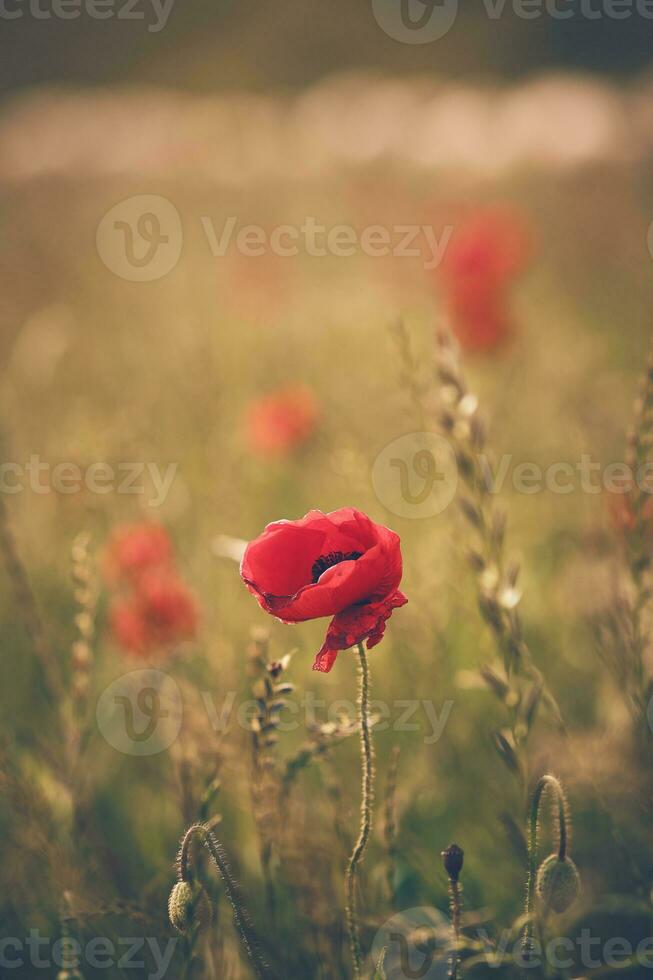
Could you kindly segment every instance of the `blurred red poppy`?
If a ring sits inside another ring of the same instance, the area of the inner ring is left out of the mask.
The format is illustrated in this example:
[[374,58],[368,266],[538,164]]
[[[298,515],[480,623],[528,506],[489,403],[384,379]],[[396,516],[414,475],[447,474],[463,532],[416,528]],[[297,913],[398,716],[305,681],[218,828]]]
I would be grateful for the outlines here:
[[439,268],[439,280],[446,308],[453,329],[464,348],[479,351],[491,350],[505,343],[513,334],[514,326],[510,305],[510,290],[516,279],[525,269],[532,253],[532,236],[525,218],[518,212],[508,207],[495,205],[477,210],[465,218],[456,227]]
[[168,533],[164,527],[155,523],[143,523],[118,527],[111,535],[105,554],[104,569],[107,580],[112,583],[121,582],[132,582],[137,579],[144,573],[155,568],[166,568],[172,566],[172,546]]
[[318,414],[316,400],[310,389],[301,384],[280,389],[251,403],[248,410],[247,419],[248,438],[251,447],[255,452],[267,455],[284,456],[307,440],[314,431]]
[[114,603],[111,613],[111,624],[115,638],[125,650],[138,656],[144,656],[154,651],[168,648],[184,640],[192,639],[196,634],[198,619],[198,607],[192,593],[174,573],[161,573],[155,572],[144,575],[133,594],[126,598],[119,599]]
[[344,508],[328,514],[313,510],[299,521],[281,521],[268,525],[260,536],[248,545],[241,566],[243,580],[264,610],[286,623],[294,623],[324,617],[333,616],[323,643],[312,668],[325,672],[330,671],[339,652],[365,640],[369,649],[382,639],[386,622],[394,610],[408,601],[398,589],[403,574],[399,535],[352,508]]
[[644,525],[647,530],[651,530],[651,521],[653,517],[653,498],[644,496],[638,511],[634,505],[632,491],[622,493],[612,492],[608,494],[607,501],[608,514],[612,525],[615,530],[627,536],[633,533],[638,526],[638,522]]

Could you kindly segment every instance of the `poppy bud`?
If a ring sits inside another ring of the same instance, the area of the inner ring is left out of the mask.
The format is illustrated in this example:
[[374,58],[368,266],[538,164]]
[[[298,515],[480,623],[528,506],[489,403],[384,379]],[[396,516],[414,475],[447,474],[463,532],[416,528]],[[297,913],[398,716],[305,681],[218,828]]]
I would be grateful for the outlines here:
[[452,844],[442,852],[443,861],[445,870],[450,880],[456,882],[458,879],[463,867],[464,856],[464,852],[457,844]]
[[552,854],[543,862],[538,870],[536,884],[538,896],[544,904],[558,914],[565,912],[573,903],[579,895],[581,885],[579,873],[573,861],[566,857],[562,859],[556,854]]
[[168,903],[169,919],[174,928],[183,934],[189,931],[193,925],[200,929],[207,927],[211,922],[213,917],[212,908],[208,895],[203,887],[198,886],[194,889],[188,881],[178,881],[171,891]]

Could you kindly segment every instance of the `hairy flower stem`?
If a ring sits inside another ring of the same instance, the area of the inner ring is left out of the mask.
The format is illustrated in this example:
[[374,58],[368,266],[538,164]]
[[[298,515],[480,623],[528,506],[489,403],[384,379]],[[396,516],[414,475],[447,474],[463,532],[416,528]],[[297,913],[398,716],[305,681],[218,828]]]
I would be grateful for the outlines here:
[[457,879],[452,878],[449,882],[448,890],[449,894],[449,900],[452,928],[453,948],[451,953],[448,976],[449,980],[459,980],[460,955],[459,951],[460,941],[460,931],[462,908],[462,898],[460,885]]
[[358,867],[362,862],[371,831],[374,788],[374,754],[372,736],[369,720],[370,673],[366,652],[362,643],[358,643],[359,666],[358,671],[358,694],[362,779],[362,788],[359,835],[349,860],[345,876],[346,908],[346,918],[355,978],[361,978],[362,960],[356,899],[356,892]]
[[523,959],[527,963],[532,952],[535,914],[535,889],[537,873],[538,844],[540,817],[540,806],[544,792],[549,788],[555,795],[557,819],[556,823],[558,835],[558,858],[562,861],[567,857],[568,837],[567,808],[565,795],[560,782],[554,776],[546,774],[540,778],[532,795],[529,818],[528,849],[528,874],[526,888],[526,924],[522,944]]
[[449,980],[459,980],[460,962],[460,938],[462,911],[462,891],[459,880],[464,861],[464,851],[457,844],[452,844],[441,853],[449,884],[449,901],[452,929],[452,945],[447,976]]
[[265,980],[274,980],[274,974],[262,956],[250,914],[244,902],[239,885],[232,872],[223,846],[211,830],[203,824],[195,824],[189,828],[183,838],[178,857],[178,876],[180,881],[191,881],[191,846],[194,838],[198,837],[206,847],[213,863],[223,882],[227,896],[232,908],[235,926],[256,976]]
[[386,852],[386,880],[389,898],[393,907],[395,907],[397,897],[395,892],[397,847],[396,841],[397,831],[396,796],[399,758],[400,750],[399,746],[394,746],[390,756],[390,760],[388,769],[385,808],[384,840]]

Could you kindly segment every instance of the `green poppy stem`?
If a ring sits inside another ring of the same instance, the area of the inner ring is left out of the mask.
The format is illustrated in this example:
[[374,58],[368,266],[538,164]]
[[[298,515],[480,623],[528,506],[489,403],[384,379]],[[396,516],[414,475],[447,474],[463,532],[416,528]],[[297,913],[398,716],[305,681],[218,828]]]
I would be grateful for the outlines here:
[[362,968],[362,955],[360,942],[356,892],[358,868],[362,862],[371,832],[374,791],[374,753],[372,735],[369,718],[370,676],[368,660],[363,644],[358,643],[358,698],[360,737],[362,782],[359,835],[349,860],[345,876],[346,908],[346,918],[355,978],[360,980]]

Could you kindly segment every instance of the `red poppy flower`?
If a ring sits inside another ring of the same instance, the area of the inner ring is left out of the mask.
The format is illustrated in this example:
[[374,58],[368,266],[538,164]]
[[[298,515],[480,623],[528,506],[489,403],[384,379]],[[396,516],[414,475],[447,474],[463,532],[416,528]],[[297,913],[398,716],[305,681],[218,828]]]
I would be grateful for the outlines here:
[[287,455],[292,449],[305,442],[314,430],[318,414],[316,402],[312,392],[307,387],[299,385],[285,388],[261,398],[250,405],[247,418],[248,434],[250,445],[256,452],[269,455]]
[[172,547],[168,533],[163,526],[153,523],[134,524],[116,528],[111,537],[106,552],[104,566],[106,578],[111,582],[127,581],[132,582],[145,573],[155,568],[166,568],[172,565]]
[[462,346],[468,349],[480,351],[493,349],[508,340],[513,332],[513,320],[510,308],[510,287],[525,268],[531,252],[531,234],[521,215],[505,207],[494,206],[482,209],[463,219],[446,250],[439,271],[440,282],[447,311]]
[[192,639],[196,634],[198,615],[197,603],[190,591],[178,577],[171,573],[151,573],[141,579],[136,590],[130,597],[116,601],[111,612],[111,623],[114,636],[124,649],[136,655],[143,656],[158,649],[167,648],[183,640]]
[[386,622],[394,610],[408,601],[398,589],[403,573],[399,535],[352,508],[345,508],[328,514],[313,510],[299,521],[281,521],[268,525],[262,534],[248,545],[241,564],[241,574],[247,586],[265,610],[287,624],[331,616],[324,644],[317,655],[313,668],[325,672],[330,671],[339,652],[365,640],[369,649],[382,639]]
[[611,492],[607,498],[607,506],[609,518],[614,529],[627,537],[635,531],[640,522],[649,536],[653,533],[653,498],[644,496],[640,502],[639,512],[636,508],[634,501],[632,487],[626,492],[619,493]]

